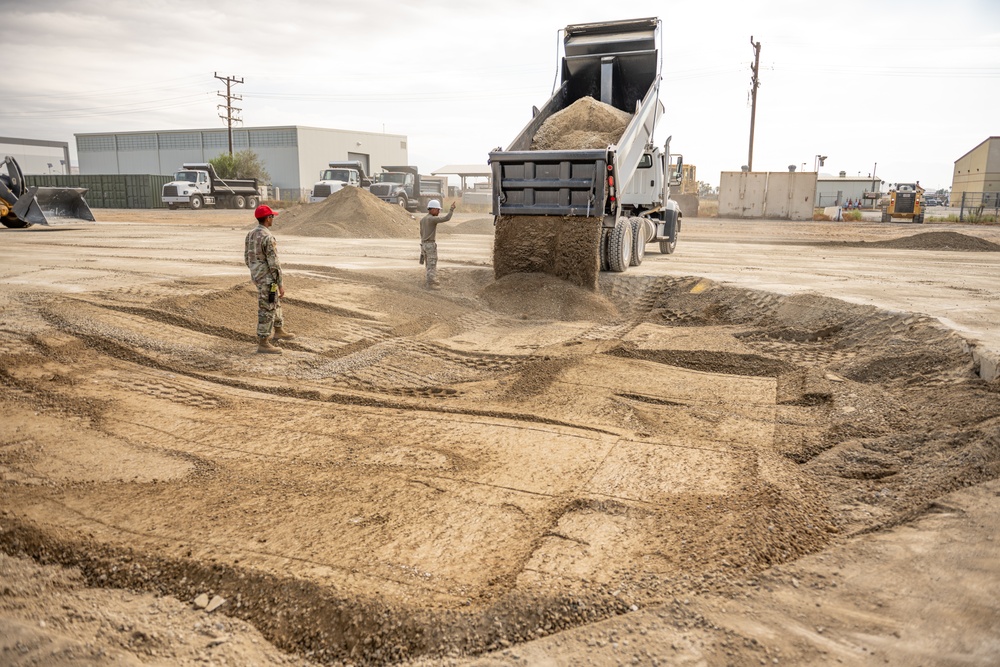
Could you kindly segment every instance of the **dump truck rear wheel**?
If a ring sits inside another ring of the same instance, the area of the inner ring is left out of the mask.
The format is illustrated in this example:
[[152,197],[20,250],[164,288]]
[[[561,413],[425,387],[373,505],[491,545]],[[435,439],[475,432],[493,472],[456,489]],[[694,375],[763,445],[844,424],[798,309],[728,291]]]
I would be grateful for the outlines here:
[[661,240],[659,243],[659,249],[662,254],[673,254],[676,248],[677,242],[676,235],[673,239]]
[[630,262],[630,266],[637,266],[641,264],[644,258],[646,241],[645,237],[644,222],[639,218],[631,218],[632,244]]
[[246,199],[247,208],[253,209],[257,208],[259,202],[257,198],[253,196],[251,196]]
[[199,195],[193,195],[190,199],[190,208],[193,210],[199,210],[203,208],[204,202],[203,198]]
[[609,270],[613,272],[624,272],[630,264],[632,245],[632,225],[626,218],[619,218],[608,239],[607,253]]
[[242,210],[246,208],[247,204],[246,198],[241,195],[236,195],[231,198],[230,202],[233,208]]

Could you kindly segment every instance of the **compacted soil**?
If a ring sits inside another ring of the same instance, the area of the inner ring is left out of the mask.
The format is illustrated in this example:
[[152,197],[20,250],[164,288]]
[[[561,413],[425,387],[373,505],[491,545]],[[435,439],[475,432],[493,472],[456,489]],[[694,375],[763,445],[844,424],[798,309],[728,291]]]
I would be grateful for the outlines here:
[[[0,380],[5,402],[0,434],[0,664],[67,664],[737,664],[807,663],[990,664],[1000,652],[995,528],[1000,460],[1000,390],[980,377],[967,340],[932,317],[853,304],[816,293],[782,295],[691,275],[601,274],[593,292],[543,274],[515,273],[496,280],[488,263],[444,264],[442,291],[425,291],[416,259],[416,223],[390,211],[374,242],[325,246],[323,237],[351,237],[341,220],[326,234],[303,227],[310,211],[298,211],[293,235],[274,228],[286,274],[285,325],[298,334],[279,356],[254,354],[255,294],[241,259],[247,212],[97,211],[98,224],[0,231]],[[480,220],[469,242],[490,248]],[[839,236],[810,242],[861,242]]]

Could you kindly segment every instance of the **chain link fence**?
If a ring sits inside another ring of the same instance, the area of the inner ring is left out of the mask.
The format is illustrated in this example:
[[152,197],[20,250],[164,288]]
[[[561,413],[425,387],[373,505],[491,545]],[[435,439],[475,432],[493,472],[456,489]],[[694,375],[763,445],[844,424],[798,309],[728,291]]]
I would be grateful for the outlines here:
[[1000,192],[962,192],[960,202],[951,201],[953,207],[957,202],[960,208],[959,215],[959,222],[995,222],[1000,220]]

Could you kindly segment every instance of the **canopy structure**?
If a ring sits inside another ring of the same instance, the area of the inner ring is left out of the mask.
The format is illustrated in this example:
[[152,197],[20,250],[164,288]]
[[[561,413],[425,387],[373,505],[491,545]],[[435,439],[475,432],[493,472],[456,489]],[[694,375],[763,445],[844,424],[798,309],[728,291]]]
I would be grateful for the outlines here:
[[485,178],[490,179],[492,175],[492,171],[488,165],[453,164],[444,166],[431,172],[432,175],[444,175],[448,176],[453,175],[459,176],[461,180],[461,188],[463,192],[468,190],[466,179],[471,178]]

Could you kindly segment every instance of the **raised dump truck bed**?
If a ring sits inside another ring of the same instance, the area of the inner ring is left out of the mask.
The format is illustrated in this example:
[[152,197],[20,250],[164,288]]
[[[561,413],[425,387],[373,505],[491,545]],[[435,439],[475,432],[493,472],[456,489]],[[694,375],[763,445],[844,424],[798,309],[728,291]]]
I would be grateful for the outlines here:
[[[652,145],[653,132],[665,109],[659,99],[660,65],[657,38],[661,28],[658,18],[571,25],[564,30],[561,84],[506,149],[489,153],[493,177],[492,210],[495,220],[494,269],[496,278],[515,272],[547,272],[593,288],[600,270],[624,271],[628,265],[641,263],[646,242],[657,240],[671,253],[676,242],[680,216],[675,203],[668,200],[669,188],[664,177],[668,164],[667,153]],[[538,137],[545,134],[544,149],[538,149]],[[612,123],[616,116],[622,119],[621,130]],[[564,134],[557,132],[564,118]]]

